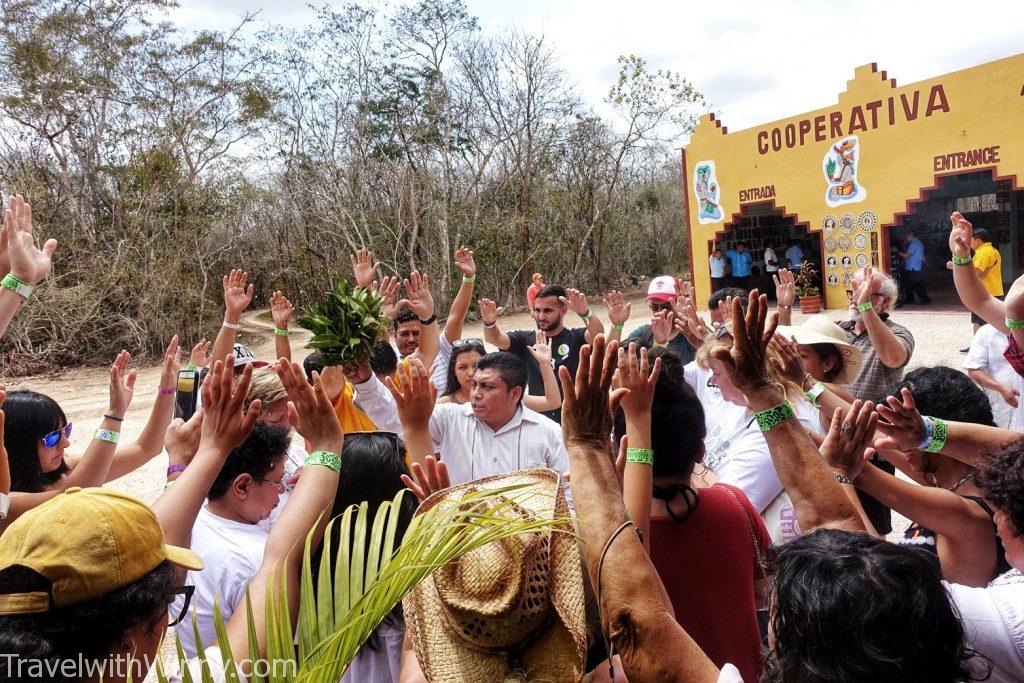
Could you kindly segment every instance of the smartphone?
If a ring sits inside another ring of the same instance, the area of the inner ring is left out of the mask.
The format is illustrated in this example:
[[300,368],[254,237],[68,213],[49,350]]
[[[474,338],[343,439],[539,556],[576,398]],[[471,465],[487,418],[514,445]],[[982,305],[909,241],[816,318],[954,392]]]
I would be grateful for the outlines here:
[[184,420],[189,420],[197,409],[199,394],[199,370],[182,370],[178,372],[177,389],[175,400],[175,417],[180,417]]

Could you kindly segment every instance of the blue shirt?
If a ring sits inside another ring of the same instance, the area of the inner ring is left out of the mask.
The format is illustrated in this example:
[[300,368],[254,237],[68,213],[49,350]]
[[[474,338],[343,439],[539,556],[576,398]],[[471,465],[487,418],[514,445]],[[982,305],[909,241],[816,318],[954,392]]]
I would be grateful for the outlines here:
[[904,269],[908,271],[918,271],[922,270],[925,250],[923,243],[916,237],[908,244],[907,253],[904,263]]
[[786,250],[786,257],[789,263],[790,269],[799,269],[804,260],[804,256],[801,247],[793,246]]
[[741,253],[735,250],[728,250],[724,255],[729,259],[732,270],[732,275],[736,277],[742,277],[750,275],[750,266],[752,259],[750,252],[746,251]]

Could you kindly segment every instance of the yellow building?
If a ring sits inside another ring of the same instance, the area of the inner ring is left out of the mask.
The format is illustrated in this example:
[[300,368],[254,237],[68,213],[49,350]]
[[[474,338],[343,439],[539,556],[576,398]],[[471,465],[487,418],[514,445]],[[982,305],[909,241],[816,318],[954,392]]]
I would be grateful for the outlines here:
[[1024,269],[1024,58],[1021,54],[901,87],[874,64],[858,67],[835,105],[733,133],[711,114],[703,116],[682,156],[692,270],[698,301],[706,302],[710,289],[709,256],[717,245],[725,251],[745,241],[755,269],[748,285],[765,287],[769,282],[763,259],[764,248],[772,245],[782,266],[786,266],[785,252],[795,243],[820,275],[823,298],[829,308],[847,308],[850,277],[866,263],[899,274],[905,231],[912,227],[926,245],[925,280],[935,290],[952,287],[947,269],[949,214],[958,209],[978,227],[985,227],[1002,255],[1004,280],[1010,281]]

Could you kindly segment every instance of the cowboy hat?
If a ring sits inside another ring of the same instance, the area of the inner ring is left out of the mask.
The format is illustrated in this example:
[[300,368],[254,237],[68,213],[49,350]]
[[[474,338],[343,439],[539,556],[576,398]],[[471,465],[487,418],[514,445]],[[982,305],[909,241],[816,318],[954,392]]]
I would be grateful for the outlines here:
[[854,382],[859,373],[862,362],[862,353],[857,347],[848,342],[844,330],[824,315],[815,315],[810,317],[798,326],[778,326],[776,332],[788,340],[795,339],[796,343],[801,345],[830,344],[838,348],[842,361],[842,366],[838,375],[830,381],[839,384],[849,384]]
[[[440,568],[411,591],[403,601],[405,619],[421,669],[429,681],[503,681],[510,676],[525,676],[528,680],[579,681],[584,673],[587,638],[584,611],[584,583],[576,540],[570,532],[530,532],[485,545]],[[559,475],[550,469],[535,468],[488,477],[439,491],[422,502],[418,515],[438,506],[455,506],[469,493],[523,486],[509,495],[492,514],[527,520],[570,518]]]

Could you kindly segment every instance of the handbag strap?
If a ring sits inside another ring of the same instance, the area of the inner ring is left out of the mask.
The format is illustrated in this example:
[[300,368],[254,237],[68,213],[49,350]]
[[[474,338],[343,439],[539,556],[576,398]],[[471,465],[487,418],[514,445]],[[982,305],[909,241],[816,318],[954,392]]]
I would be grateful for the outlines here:
[[742,503],[738,495],[732,489],[727,486],[715,484],[715,486],[727,492],[733,498],[740,509],[744,517],[753,547],[756,561],[760,575],[759,578],[763,580],[767,578],[765,557],[762,551],[761,544],[755,532],[748,510]]

